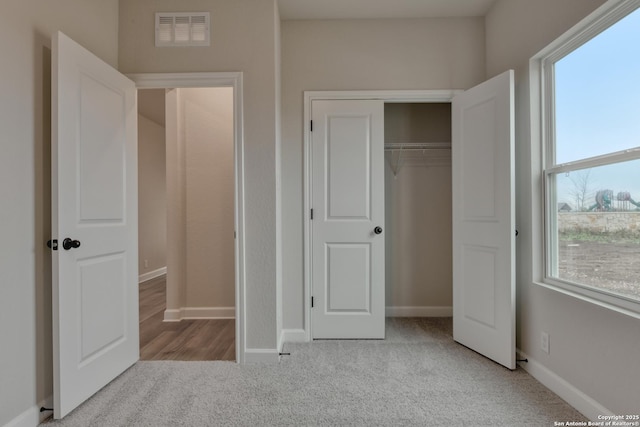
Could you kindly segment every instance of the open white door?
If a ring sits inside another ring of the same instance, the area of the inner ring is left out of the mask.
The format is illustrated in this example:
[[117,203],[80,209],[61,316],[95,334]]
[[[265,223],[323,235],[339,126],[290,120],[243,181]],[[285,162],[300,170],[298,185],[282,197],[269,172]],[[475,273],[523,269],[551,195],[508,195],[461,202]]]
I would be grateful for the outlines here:
[[312,105],[312,207],[313,217],[311,222],[312,254],[312,283],[313,301],[311,330],[313,338],[384,338],[385,329],[384,244],[384,125],[384,103],[380,100],[313,100]]
[[63,417],[138,360],[139,354],[137,263],[137,128],[136,89],[134,83],[59,31],[52,37],[52,232],[58,248],[53,251],[53,347],[54,371],[54,418]]
[[453,304],[454,340],[511,369],[515,369],[515,249],[514,168],[514,78],[511,70],[454,97],[452,104],[453,124],[452,160],[453,244]]

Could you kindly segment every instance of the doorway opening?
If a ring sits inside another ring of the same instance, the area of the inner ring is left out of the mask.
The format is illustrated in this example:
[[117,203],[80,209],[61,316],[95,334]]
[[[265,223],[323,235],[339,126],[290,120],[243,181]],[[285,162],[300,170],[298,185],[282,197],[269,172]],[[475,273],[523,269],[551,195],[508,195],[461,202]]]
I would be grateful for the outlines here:
[[[242,73],[187,73],[183,74],[138,74],[129,76],[137,84],[140,113],[139,135],[140,201],[139,217],[140,325],[140,359],[145,360],[233,360],[244,364],[244,258],[244,241],[242,129]],[[143,141],[145,133],[164,141]],[[147,171],[153,167],[155,161],[156,172]]]
[[310,187],[312,208],[311,229],[313,273],[312,306],[313,339],[381,339],[385,337],[385,317],[416,317],[451,316],[453,287],[452,277],[451,164],[451,103],[385,103],[380,100],[321,99],[313,101],[311,120],[313,120]]
[[234,212],[233,117],[233,87],[213,88],[142,89],[138,91],[139,122],[139,269],[141,273],[140,296],[140,356],[142,360],[235,360]]
[[385,300],[387,317],[452,317],[452,264],[451,159],[451,102],[433,103],[384,103],[385,186]]

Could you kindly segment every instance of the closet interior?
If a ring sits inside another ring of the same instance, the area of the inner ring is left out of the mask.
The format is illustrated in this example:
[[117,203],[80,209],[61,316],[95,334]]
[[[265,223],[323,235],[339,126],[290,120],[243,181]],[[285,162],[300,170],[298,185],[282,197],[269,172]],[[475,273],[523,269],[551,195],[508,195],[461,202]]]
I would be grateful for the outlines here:
[[452,309],[452,252],[451,169],[451,103],[386,103],[384,111],[385,129],[385,185],[386,249],[386,306],[390,316],[450,316]]

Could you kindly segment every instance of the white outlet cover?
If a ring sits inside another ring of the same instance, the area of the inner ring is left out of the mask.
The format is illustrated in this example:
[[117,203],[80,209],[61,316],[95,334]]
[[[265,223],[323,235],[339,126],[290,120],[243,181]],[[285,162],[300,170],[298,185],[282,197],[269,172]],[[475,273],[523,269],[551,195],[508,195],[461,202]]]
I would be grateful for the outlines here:
[[546,353],[549,354],[549,334],[545,332],[542,332],[541,335],[541,350]]

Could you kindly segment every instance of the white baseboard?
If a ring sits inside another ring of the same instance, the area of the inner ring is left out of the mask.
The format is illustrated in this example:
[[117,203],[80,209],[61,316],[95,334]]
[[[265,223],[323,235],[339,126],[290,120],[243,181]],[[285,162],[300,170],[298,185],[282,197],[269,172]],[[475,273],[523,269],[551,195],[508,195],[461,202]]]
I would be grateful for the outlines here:
[[164,312],[164,317],[163,321],[166,322],[178,322],[182,320],[181,313],[181,309],[166,309]]
[[182,315],[182,319],[235,319],[235,307],[184,307],[181,309]]
[[142,283],[155,278],[166,274],[167,272],[167,268],[166,266],[161,268],[139,275],[139,283]]
[[183,307],[179,309],[167,309],[164,313],[164,322],[178,322],[182,320],[206,319],[235,319],[235,307]]
[[292,342],[308,342],[309,340],[306,333],[305,329],[283,329],[281,335],[281,343]]
[[449,306],[386,306],[386,317],[452,317],[453,313],[453,307]]
[[[386,307],[386,317],[451,317],[453,313],[453,308],[451,307],[430,306],[402,307],[397,307]],[[280,345],[287,342],[309,342],[310,338],[304,329],[283,329],[281,332],[280,341]]]
[[592,421],[602,421],[598,419],[598,415],[616,415],[595,400],[540,363],[530,357],[521,351],[517,350],[520,359],[527,359],[529,362],[520,362],[519,365],[533,377],[564,400],[581,413]]
[[51,411],[40,412],[40,407],[52,408],[53,404],[53,397],[50,396],[38,404],[31,407],[19,415],[8,422],[4,427],[36,427],[45,419],[52,415]]
[[279,354],[278,350],[274,349],[245,349],[244,362],[247,363],[279,363]]

